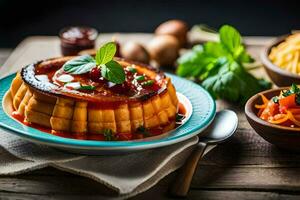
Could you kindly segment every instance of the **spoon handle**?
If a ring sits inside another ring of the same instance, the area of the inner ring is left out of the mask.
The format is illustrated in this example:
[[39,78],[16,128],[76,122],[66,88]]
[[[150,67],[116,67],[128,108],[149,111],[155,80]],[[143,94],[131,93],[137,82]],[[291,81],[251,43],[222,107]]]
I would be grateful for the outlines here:
[[207,144],[202,142],[199,142],[191,154],[186,161],[184,165],[179,171],[176,178],[174,183],[170,189],[170,192],[172,196],[182,197],[186,196],[189,190],[190,186],[194,173],[197,168],[198,162],[199,160],[202,156],[207,146]]

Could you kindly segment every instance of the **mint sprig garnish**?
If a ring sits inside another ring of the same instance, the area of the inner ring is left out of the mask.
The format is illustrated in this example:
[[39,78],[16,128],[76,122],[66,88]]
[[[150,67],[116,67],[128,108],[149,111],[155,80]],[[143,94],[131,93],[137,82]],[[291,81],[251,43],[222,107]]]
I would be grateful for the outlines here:
[[94,58],[92,56],[88,55],[84,55],[77,57],[66,62],[63,66],[64,71],[70,74],[78,75],[79,74],[83,74],[89,72],[93,68],[96,66],[96,62]]
[[105,64],[112,60],[116,52],[117,48],[116,49],[116,44],[114,42],[110,42],[105,44],[100,48],[99,48],[95,56],[97,65]]
[[68,73],[76,75],[80,74],[84,74],[90,72],[93,68],[97,66],[101,69],[101,75],[106,79],[111,82],[118,84],[124,83],[125,79],[125,73],[123,67],[117,62],[113,60],[113,58],[116,52],[116,44],[113,42],[109,42],[100,47],[96,54],[95,58],[92,57],[88,55],[79,56],[66,62],[63,66],[63,70]]
[[124,82],[125,80],[125,73],[123,67],[117,62],[113,60],[112,60],[108,62],[108,63],[100,65],[101,67],[101,75],[105,78],[111,82],[118,84],[120,84]]

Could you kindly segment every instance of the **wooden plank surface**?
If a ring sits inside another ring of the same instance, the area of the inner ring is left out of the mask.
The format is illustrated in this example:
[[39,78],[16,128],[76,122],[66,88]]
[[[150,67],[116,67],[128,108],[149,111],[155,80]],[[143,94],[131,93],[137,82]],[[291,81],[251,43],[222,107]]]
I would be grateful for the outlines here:
[[[243,109],[232,105],[222,101],[217,101],[218,110],[228,108],[235,110],[238,114],[239,118],[239,126],[237,132],[233,138],[227,142],[218,146],[205,157],[199,164],[199,168],[194,177],[188,199],[215,199],[213,200],[226,199],[300,199],[300,155],[293,153],[281,150],[268,143],[255,133],[246,120]],[[115,196],[112,192],[107,190],[97,182],[78,176],[66,173],[51,168],[47,168],[42,170],[16,176],[10,176],[0,177],[0,199],[82,199],[98,199],[109,196]],[[39,44],[40,52],[35,56],[40,57],[47,56],[44,50],[47,47],[47,52],[51,54],[59,54],[59,49],[56,38],[37,38],[32,38],[22,46],[23,50],[17,49],[6,63],[0,69],[8,69],[10,65],[18,65],[22,62],[29,62],[32,57],[19,60],[15,58],[25,54],[27,57],[37,51],[35,45]],[[175,173],[173,173],[161,181],[156,186],[132,199],[173,199],[167,195],[167,190],[170,182],[175,181]],[[254,57],[258,58],[262,47],[257,46],[250,46],[249,50]],[[260,69],[254,73],[265,78],[266,76],[264,69]],[[151,36],[129,35],[128,36],[137,40],[145,37],[150,38]],[[8,50],[0,50],[0,58],[5,57],[3,52],[11,52]],[[112,36],[108,34],[107,38]]]

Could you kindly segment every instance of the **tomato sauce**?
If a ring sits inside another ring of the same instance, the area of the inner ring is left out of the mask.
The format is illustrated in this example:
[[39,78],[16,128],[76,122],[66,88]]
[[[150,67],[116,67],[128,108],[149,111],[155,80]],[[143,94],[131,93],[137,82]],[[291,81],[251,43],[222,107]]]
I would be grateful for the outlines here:
[[[61,137],[73,139],[84,140],[86,140],[107,141],[107,138],[102,134],[79,133],[74,133],[53,131],[49,128],[33,123],[29,123],[25,121],[24,120],[24,116],[19,115],[15,110],[12,114],[12,117],[21,123],[25,125],[39,130],[43,132]],[[126,141],[130,140],[147,138],[148,137],[160,135],[164,133],[163,128],[164,127],[160,127],[159,128],[151,129],[147,130],[147,131],[142,133],[137,131],[136,133],[118,133],[114,134],[114,140],[121,141]],[[176,121],[176,126],[175,128],[181,125],[186,115],[186,110],[182,103],[179,103],[178,114],[184,116],[184,117],[179,120]]]
[[[92,73],[88,73],[77,75],[71,75],[67,73],[62,69],[54,66],[46,67],[37,67],[35,70],[35,76],[45,75],[48,77],[47,81],[56,86],[53,92],[57,94],[61,94],[66,96],[78,98],[91,102],[90,106],[97,108],[97,104],[107,107],[115,107],[123,103],[132,102],[143,101],[148,99],[155,95],[160,94],[164,92],[166,88],[166,83],[160,75],[155,76],[157,77],[152,78],[144,74],[137,71],[137,70],[133,72],[130,70],[133,66],[129,65],[128,66],[124,66],[124,70],[126,79],[123,84],[115,84],[106,80],[102,77],[96,80],[94,79]],[[72,81],[68,83],[77,83],[83,86],[90,86],[94,88],[92,89],[76,88],[68,87],[68,84],[60,81],[60,77],[64,75],[72,76]]]

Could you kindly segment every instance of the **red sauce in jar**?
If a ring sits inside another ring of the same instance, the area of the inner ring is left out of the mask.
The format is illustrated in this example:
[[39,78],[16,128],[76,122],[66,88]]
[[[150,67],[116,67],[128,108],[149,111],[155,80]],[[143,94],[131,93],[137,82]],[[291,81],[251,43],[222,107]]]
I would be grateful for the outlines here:
[[60,31],[59,35],[61,42],[61,51],[64,56],[67,56],[76,55],[81,51],[87,49],[93,49],[95,46],[95,42],[99,33],[94,28],[86,27],[67,27],[69,28],[65,28]]

